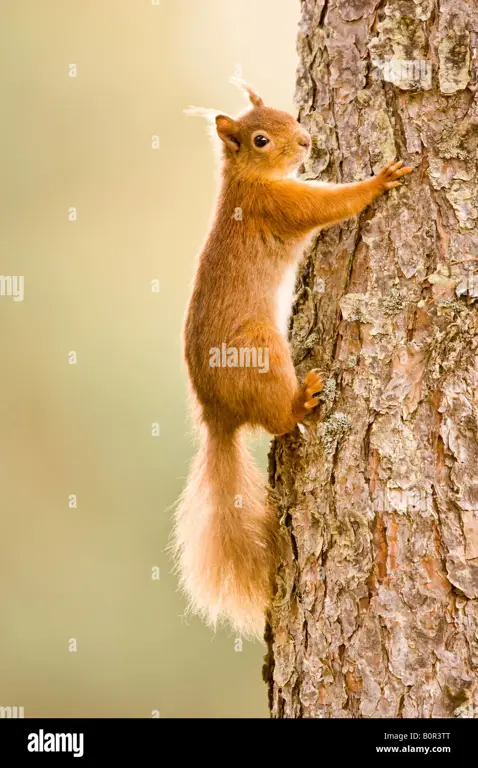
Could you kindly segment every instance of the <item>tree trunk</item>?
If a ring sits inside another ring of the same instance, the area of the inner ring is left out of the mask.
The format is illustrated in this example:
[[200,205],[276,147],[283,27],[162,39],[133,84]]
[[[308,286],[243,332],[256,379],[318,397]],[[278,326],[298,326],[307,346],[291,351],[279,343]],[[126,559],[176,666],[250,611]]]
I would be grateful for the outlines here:
[[303,0],[298,47],[300,58],[296,98],[300,120],[314,136],[314,151],[302,178],[344,182],[367,178],[395,157],[417,168],[406,181],[358,217],[320,233],[299,271],[296,298],[290,321],[290,340],[300,379],[315,366],[325,371],[327,382],[320,407],[306,428],[272,442],[269,479],[279,504],[289,557],[277,574],[278,589],[268,629],[269,651],[266,668],[272,717],[469,717],[478,714],[478,278],[478,124],[478,0]]

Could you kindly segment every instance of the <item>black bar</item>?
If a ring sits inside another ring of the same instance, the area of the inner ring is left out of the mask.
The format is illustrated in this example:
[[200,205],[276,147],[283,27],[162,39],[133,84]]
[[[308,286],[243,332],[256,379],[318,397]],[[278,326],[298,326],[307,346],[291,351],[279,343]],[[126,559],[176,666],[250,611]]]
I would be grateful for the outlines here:
[[[11,765],[17,759],[27,763],[95,764],[110,765],[113,760],[135,760],[129,765],[136,765],[141,757],[157,760],[158,765],[191,758],[204,761],[209,765],[242,758],[255,765],[262,755],[268,760],[275,754],[282,758],[291,753],[301,763],[307,754],[316,757],[317,766],[325,760],[366,759],[375,758],[376,763],[385,762],[394,754],[406,759],[410,754],[420,755],[425,762],[440,756],[458,761],[476,753],[478,731],[475,719],[337,719],[333,720],[211,719],[0,719],[0,757],[3,764],[8,754]],[[58,751],[49,751],[52,746]]]

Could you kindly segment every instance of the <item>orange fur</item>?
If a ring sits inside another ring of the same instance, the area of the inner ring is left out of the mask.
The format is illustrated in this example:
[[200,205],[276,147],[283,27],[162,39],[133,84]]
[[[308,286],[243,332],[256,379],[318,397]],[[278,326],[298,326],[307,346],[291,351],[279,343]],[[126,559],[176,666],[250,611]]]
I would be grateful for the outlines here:
[[[197,404],[200,445],[175,516],[174,548],[182,585],[189,597],[191,609],[213,624],[224,618],[241,632],[261,634],[265,612],[273,594],[274,574],[281,554],[279,527],[274,511],[266,501],[264,484],[240,440],[243,427],[260,427],[273,435],[288,433],[317,405],[322,383],[319,373],[311,370],[301,386],[298,382],[278,315],[278,293],[286,272],[297,263],[308,240],[317,229],[359,213],[377,197],[399,183],[395,180],[412,170],[390,162],[376,177],[354,184],[335,185],[303,182],[291,177],[309,153],[311,141],[309,135],[291,115],[267,107],[246,83],[239,81],[252,107],[236,119],[213,110],[209,113],[222,144],[222,181],[211,231],[201,253],[184,328],[185,355],[192,393]],[[232,366],[236,358],[216,354],[214,367],[211,350],[238,350],[267,350],[268,366],[239,366]],[[265,146],[254,146],[257,136],[266,138]]]

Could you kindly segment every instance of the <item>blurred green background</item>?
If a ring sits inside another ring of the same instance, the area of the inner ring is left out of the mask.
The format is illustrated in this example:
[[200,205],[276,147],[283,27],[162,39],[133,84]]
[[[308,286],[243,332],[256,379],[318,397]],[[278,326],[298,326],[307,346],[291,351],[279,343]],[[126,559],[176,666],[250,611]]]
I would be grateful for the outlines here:
[[[196,618],[184,618],[185,604],[166,552],[174,503],[182,488],[192,451],[181,340],[182,323],[197,254],[207,234],[217,188],[214,155],[203,121],[182,114],[189,103],[234,112],[244,109],[244,96],[227,81],[238,70],[272,106],[293,111],[299,0],[111,0],[1,0],[0,72],[3,114],[1,125],[1,275],[24,275],[24,301],[0,295],[1,340],[0,706],[24,706],[26,717],[149,717],[157,709],[162,717],[267,717],[266,690],[260,674],[265,647],[244,641],[241,649],[234,634],[211,631]],[[258,443],[257,454],[264,467],[267,441]],[[160,436],[152,437],[153,423],[160,424]],[[160,581],[151,579],[154,567],[160,568]],[[76,352],[77,364],[69,364],[69,353]],[[152,292],[153,280],[159,280],[160,292]],[[69,650],[70,639],[76,639],[76,653]]]

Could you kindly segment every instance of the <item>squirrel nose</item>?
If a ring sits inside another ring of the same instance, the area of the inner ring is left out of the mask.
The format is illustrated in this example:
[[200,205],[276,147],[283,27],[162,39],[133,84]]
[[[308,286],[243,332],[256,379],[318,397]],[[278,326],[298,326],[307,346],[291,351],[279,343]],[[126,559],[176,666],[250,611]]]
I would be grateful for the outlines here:
[[308,149],[309,148],[311,144],[311,140],[309,136],[305,134],[302,134],[298,140],[299,145],[303,147]]

